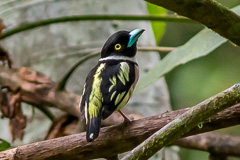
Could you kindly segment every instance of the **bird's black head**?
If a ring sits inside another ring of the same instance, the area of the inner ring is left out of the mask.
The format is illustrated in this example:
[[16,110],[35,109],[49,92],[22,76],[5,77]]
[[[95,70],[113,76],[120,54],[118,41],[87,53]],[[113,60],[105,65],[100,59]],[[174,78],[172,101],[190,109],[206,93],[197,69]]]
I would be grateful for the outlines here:
[[101,54],[101,58],[104,58],[110,56],[119,56],[134,57],[136,54],[137,49],[136,48],[136,43],[138,39],[144,31],[144,29],[135,29],[129,32],[127,31],[119,31],[115,33],[111,36],[109,38],[105,43],[102,49]]

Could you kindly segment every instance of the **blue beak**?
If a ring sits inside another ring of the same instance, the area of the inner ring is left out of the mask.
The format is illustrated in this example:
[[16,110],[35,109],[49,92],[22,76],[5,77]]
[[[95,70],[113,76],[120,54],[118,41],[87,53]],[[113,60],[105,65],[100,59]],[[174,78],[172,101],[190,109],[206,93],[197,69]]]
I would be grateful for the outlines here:
[[145,30],[143,29],[136,29],[132,30],[129,34],[130,38],[129,36],[129,41],[127,46],[128,48],[132,46],[135,42],[137,42],[138,39]]

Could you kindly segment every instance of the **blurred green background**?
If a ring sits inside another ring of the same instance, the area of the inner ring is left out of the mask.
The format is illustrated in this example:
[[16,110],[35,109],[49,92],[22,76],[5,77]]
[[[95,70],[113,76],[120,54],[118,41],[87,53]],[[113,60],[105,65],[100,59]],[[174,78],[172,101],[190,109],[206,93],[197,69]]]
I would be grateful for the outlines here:
[[[178,109],[192,106],[217,93],[231,86],[236,83],[240,83],[240,48],[235,46],[229,42],[228,42],[218,48],[208,55],[201,58],[199,58],[188,63],[180,66],[173,70],[165,76],[169,89],[171,101],[172,106],[174,110]],[[166,31],[160,43],[161,46],[178,46],[183,44],[188,41],[191,37],[200,31],[204,27],[199,24],[173,23],[167,23],[166,27]],[[209,153],[193,150],[185,149],[181,149],[180,155],[183,160],[200,160],[207,159]],[[224,0],[219,0],[217,1],[229,8],[231,8],[240,4],[240,0],[232,0],[228,1]],[[219,131],[227,134],[238,135],[240,134],[240,127],[232,127]],[[236,158],[229,158],[232,159],[238,159]]]

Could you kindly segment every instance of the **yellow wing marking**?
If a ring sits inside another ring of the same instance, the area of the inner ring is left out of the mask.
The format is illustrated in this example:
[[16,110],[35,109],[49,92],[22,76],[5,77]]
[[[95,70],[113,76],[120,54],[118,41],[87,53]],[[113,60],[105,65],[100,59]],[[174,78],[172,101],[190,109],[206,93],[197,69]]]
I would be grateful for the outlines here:
[[110,101],[111,99],[111,102],[114,97],[116,93],[116,91],[114,91],[111,96]]
[[133,84],[130,89],[126,95],[118,106],[116,110],[119,110],[125,106],[129,100],[132,95],[132,93],[134,88]]
[[122,71],[120,69],[118,76],[118,77],[123,84],[124,85],[125,85],[125,81],[124,76]]
[[129,81],[129,73],[130,69],[128,64],[125,62],[121,62],[120,64],[121,66],[120,67],[126,80]]
[[126,81],[124,80],[129,81],[129,73],[130,69],[128,64],[125,62],[121,62],[120,64],[120,68],[119,72],[118,77],[123,84],[123,85],[127,84],[124,82]]
[[126,92],[123,92],[118,94],[116,99],[115,100],[115,105],[116,105],[121,101],[123,97]]
[[112,84],[109,88],[109,92],[111,92],[111,90],[112,90],[115,85],[116,87],[116,77],[114,75],[113,78],[109,78],[109,79]]
[[89,98],[89,108],[88,112],[90,116],[90,118],[95,117],[97,117],[97,113],[98,114],[100,109],[102,105],[103,99],[102,94],[100,89],[101,81],[102,83],[102,78],[99,76],[104,68],[105,68],[105,63],[104,63],[100,64],[100,65],[96,71],[95,75],[92,77],[94,77],[92,86],[92,90]]
[[138,67],[139,66],[135,65],[135,72],[136,76],[135,74],[135,80],[128,92],[121,102],[118,106],[116,110],[119,110],[126,105],[132,95],[133,91],[138,80],[138,76],[139,78],[138,73],[139,75]]

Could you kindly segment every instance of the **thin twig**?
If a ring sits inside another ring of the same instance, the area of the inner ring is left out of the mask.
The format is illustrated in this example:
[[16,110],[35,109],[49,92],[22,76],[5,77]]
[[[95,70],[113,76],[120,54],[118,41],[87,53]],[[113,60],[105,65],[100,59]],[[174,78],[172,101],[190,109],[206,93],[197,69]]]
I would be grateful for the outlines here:
[[[76,57],[80,58],[84,55],[89,54],[96,51],[100,51],[102,49],[100,48],[83,49],[78,48],[80,49],[79,50],[75,52],[70,53],[62,55],[57,55],[42,59],[33,61],[32,63],[41,63],[43,61],[53,60],[60,59],[72,58]],[[171,47],[157,46],[138,46],[138,51],[145,52],[155,51],[158,52],[169,52],[175,49],[175,47]],[[47,54],[48,52],[43,51],[42,54]],[[69,49],[68,48],[68,47],[64,47],[64,50]],[[51,50],[51,53],[55,52],[53,51],[55,50]]]
[[178,22],[193,23],[195,22],[191,20],[183,17],[172,15],[162,16],[158,16],[150,15],[152,16],[146,15],[82,15],[78,16],[70,16],[57,18],[53,18],[39,21],[35,22],[29,23],[22,25],[16,27],[3,33],[1,38],[0,39],[3,39],[15,34],[21,32],[35,28],[36,28],[52,24],[69,22],[84,21],[108,21],[112,20],[131,21],[155,21],[174,22]]
[[43,114],[47,116],[46,117],[50,118],[48,119],[52,121],[54,120],[54,115],[53,114],[48,107],[44,106],[33,106],[31,107],[35,107],[38,108],[41,112],[45,113]]
[[[58,83],[57,89],[60,90],[64,90],[68,80],[76,69],[82,64],[88,60],[97,56],[101,53],[99,52],[100,48],[96,48],[94,52],[91,53],[84,56],[77,61],[66,73],[60,80]],[[141,51],[147,52],[151,51],[168,52],[169,52],[176,48],[170,47],[157,47],[159,46],[151,47],[146,46],[144,47],[138,47],[138,50]],[[70,57],[69,56],[79,55],[79,53],[76,53],[72,54],[66,56]],[[92,49],[91,50],[92,52]]]
[[90,59],[99,55],[100,54],[99,51],[94,51],[96,52],[92,52],[92,53],[85,56],[81,58],[70,68],[68,72],[66,72],[66,74],[62,77],[58,83],[57,87],[56,89],[60,91],[65,89],[66,84],[68,80],[72,74],[77,68],[80,65]]
[[141,51],[147,52],[151,51],[164,52],[169,52],[175,49],[175,47],[169,47],[155,46],[151,47],[153,46],[141,46],[143,47],[138,47],[138,50]]

